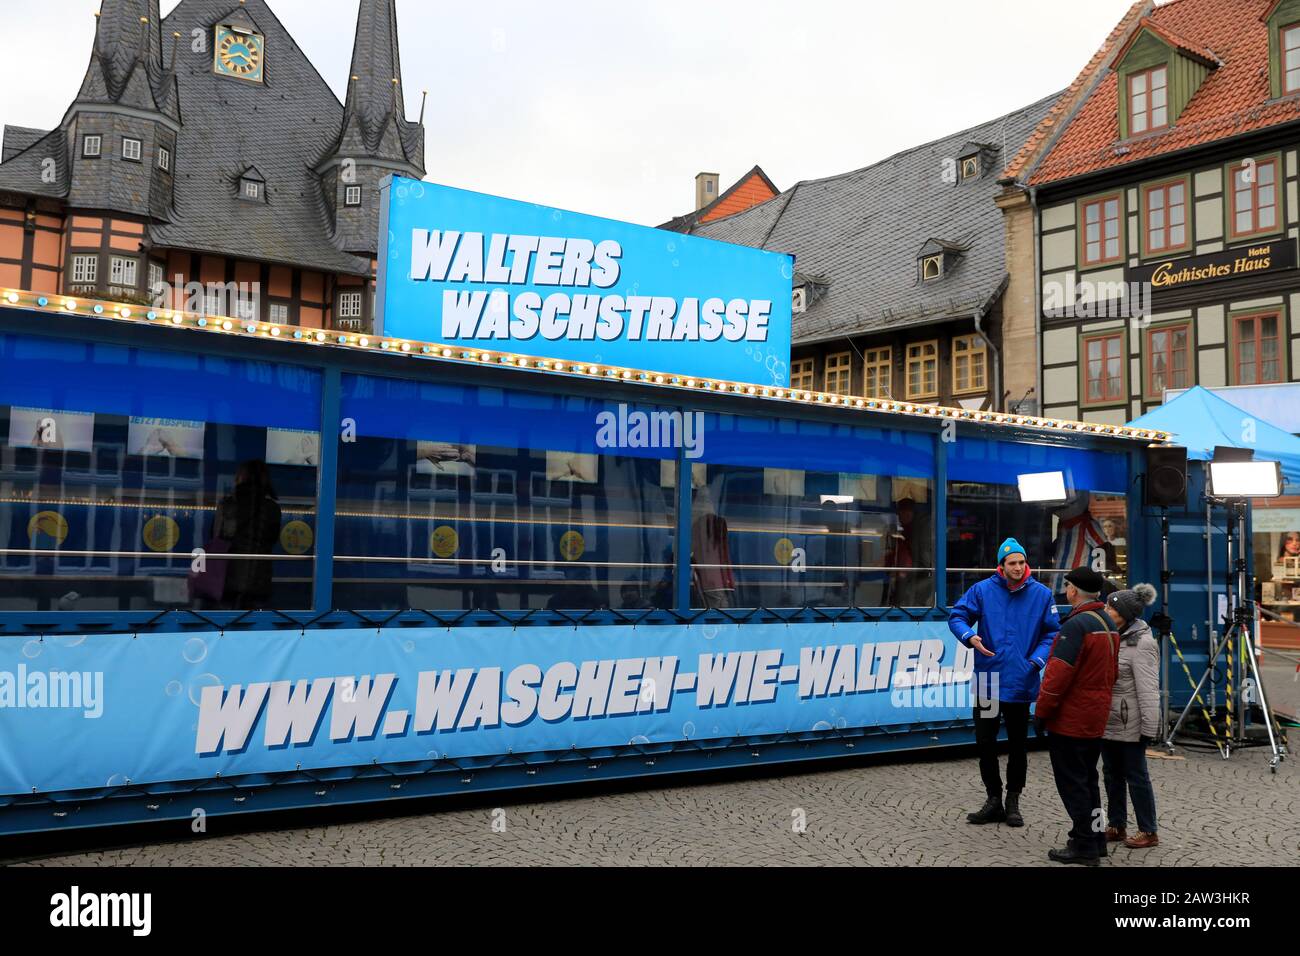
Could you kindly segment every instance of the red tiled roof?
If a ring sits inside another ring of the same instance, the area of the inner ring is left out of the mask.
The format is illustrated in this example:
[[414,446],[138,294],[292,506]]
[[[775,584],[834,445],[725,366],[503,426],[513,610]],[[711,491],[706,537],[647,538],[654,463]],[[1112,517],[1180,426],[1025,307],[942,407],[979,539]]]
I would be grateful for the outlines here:
[[1100,82],[1030,178],[1030,184],[1049,183],[1128,164],[1300,119],[1300,97],[1270,101],[1267,14],[1276,0],[1175,0],[1151,11],[1147,25],[1168,42],[1208,56],[1216,55],[1223,64],[1210,72],[1171,129],[1118,143],[1117,75],[1112,71]]
[[1004,180],[1019,179],[1051,145],[1089,90],[1094,76],[1100,68],[1108,65],[1117,46],[1129,36],[1136,27],[1136,22],[1153,8],[1152,0],[1137,0],[1070,86],[1065,90],[1016,155],[1008,164],[1000,178]]
[[1222,61],[1212,50],[1201,44],[1185,39],[1149,17],[1144,17],[1139,21],[1138,28],[1116,57],[1117,61],[1122,59],[1139,36],[1142,29],[1148,30],[1171,46],[1213,67],[1222,66]]

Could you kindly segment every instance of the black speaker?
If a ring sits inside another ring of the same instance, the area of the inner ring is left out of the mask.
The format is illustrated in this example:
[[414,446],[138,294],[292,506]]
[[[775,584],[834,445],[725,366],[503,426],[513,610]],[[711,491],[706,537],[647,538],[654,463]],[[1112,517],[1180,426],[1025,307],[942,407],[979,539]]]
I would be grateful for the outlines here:
[[1187,448],[1177,446],[1152,446],[1147,449],[1146,462],[1146,480],[1144,484],[1144,505],[1166,507],[1185,505],[1187,500]]

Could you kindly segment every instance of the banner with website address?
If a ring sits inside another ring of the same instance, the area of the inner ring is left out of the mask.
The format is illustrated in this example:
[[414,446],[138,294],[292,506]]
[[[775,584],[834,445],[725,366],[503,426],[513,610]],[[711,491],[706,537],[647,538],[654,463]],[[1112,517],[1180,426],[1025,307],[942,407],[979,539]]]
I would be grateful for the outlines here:
[[971,716],[972,658],[941,622],[900,623],[565,627],[229,632],[221,634],[109,635],[0,639],[0,795],[28,794],[276,772],[642,745],[951,721]]

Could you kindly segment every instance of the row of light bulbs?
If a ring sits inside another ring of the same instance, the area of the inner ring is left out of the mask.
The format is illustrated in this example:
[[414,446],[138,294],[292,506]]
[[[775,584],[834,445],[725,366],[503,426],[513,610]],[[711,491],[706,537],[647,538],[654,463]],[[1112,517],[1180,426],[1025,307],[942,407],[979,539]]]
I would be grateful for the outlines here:
[[145,307],[6,289],[2,298],[11,305],[125,321],[297,341],[305,344],[338,346],[422,356],[457,361],[496,364],[528,369],[610,379],[632,381],[746,396],[902,414],[937,419],[955,419],[1060,432],[1069,431],[1164,443],[1171,437],[1162,431],[939,406],[886,399],[867,398],[628,369],[604,365],[532,357],[515,354],[332,331],[307,329],[227,317]]

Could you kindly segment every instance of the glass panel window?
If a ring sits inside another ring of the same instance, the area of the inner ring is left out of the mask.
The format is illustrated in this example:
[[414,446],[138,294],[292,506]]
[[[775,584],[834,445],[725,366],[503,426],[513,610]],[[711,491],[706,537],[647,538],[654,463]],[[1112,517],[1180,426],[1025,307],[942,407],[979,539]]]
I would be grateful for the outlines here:
[[164,268],[162,264],[156,262],[150,261],[148,265],[148,275],[149,291],[155,295],[160,294],[165,283]]
[[99,135],[86,135],[83,139],[83,157],[97,157],[101,155],[102,145],[102,137]]
[[942,274],[943,259],[942,255],[934,255],[925,257],[922,262],[922,276],[923,280],[931,280],[940,278]]
[[122,154],[124,159],[134,161],[139,161],[142,154],[142,144],[140,140],[136,139],[124,138],[122,142]]
[[127,257],[113,256],[110,263],[110,284],[115,286],[134,287],[136,283],[137,267],[137,259]]
[[692,515],[692,607],[929,606],[934,602],[934,534],[933,441],[919,434],[824,423],[783,421],[705,414],[703,470],[695,476]]
[[357,206],[361,204],[362,192],[362,187],[358,185],[353,186],[347,186],[345,189],[345,205],[350,206]]
[[851,394],[851,353],[845,352],[827,356],[826,363],[826,385],[824,391],[832,393],[846,395]]
[[171,152],[165,147],[159,147],[158,156],[158,164],[159,168],[165,171],[170,171]]
[[1084,232],[1082,258],[1084,267],[1105,264],[1118,260],[1121,256],[1121,220],[1120,197],[1116,195],[1083,202],[1082,213]]
[[1189,368],[1189,348],[1190,328],[1189,324],[1148,330],[1146,351],[1147,369],[1147,396],[1153,398],[1162,398],[1165,389],[1180,389],[1189,387],[1191,383]]
[[[648,608],[673,606],[673,566],[678,446],[697,462],[712,441],[698,417],[648,406],[614,405],[597,399],[513,391],[487,387],[438,385],[343,375],[341,413],[359,424],[355,442],[340,439],[335,604],[343,608],[518,609]],[[707,523],[697,531],[698,552],[725,547],[725,532]],[[684,470],[694,486],[700,465]]]
[[938,341],[911,344],[907,346],[906,381],[907,399],[936,397],[938,393]]
[[242,181],[242,193],[245,199],[259,199],[261,195],[261,184],[252,180],[246,179]]
[[1129,131],[1133,135],[1164,128],[1168,125],[1167,78],[1167,67],[1162,65],[1147,71],[1130,75],[1128,82]]
[[1278,197],[1278,178],[1277,159],[1271,158],[1257,161],[1248,161],[1233,167],[1231,171],[1232,189],[1230,221],[1234,238],[1275,230],[1279,222]]
[[981,391],[986,388],[986,346],[983,338],[977,335],[954,337],[953,342],[953,392],[966,392]]
[[864,350],[864,393],[867,397],[882,398],[891,397],[892,357],[892,350],[887,347]]
[[810,358],[792,360],[791,367],[790,387],[793,389],[810,390],[814,388],[814,360]]
[[1283,29],[1281,33],[1281,44],[1283,59],[1282,67],[1283,75],[1283,93],[1287,94],[1300,91],[1300,23]]
[[1116,333],[1084,339],[1085,365],[1085,403],[1095,403],[1119,401],[1123,399],[1123,353],[1122,334]]
[[355,319],[361,317],[362,297],[361,292],[344,292],[339,294],[339,307],[338,318],[343,319]]
[[[1014,536],[1026,549],[1026,556],[1034,576],[1063,598],[1064,572],[1084,564],[1103,567],[1105,575],[1121,585],[1126,574],[1127,457],[1072,447],[1013,443],[972,437],[948,445],[947,552],[948,562],[948,600],[954,604],[967,589],[996,571],[996,548],[1007,536]],[[1060,471],[1071,496],[1064,502],[1025,502],[1020,499],[1017,475]]]
[[1186,201],[1187,184],[1185,180],[1148,188],[1146,192],[1146,236],[1148,253],[1155,253],[1184,248],[1187,244]]
[[274,324],[281,325],[288,324],[289,318],[289,305],[281,303],[271,303],[269,306],[269,321]]
[[[0,611],[135,611],[182,607],[198,609],[309,609],[313,574],[320,397],[320,374],[294,366],[31,337],[0,335],[0,519]],[[206,570],[191,575],[194,550],[203,550]]]
[[94,284],[97,280],[98,255],[89,254],[78,254],[73,256],[72,283],[77,284]]
[[1234,340],[1236,380],[1233,384],[1244,385],[1276,383],[1282,381],[1283,373],[1279,334],[1280,318],[1276,312],[1257,315],[1237,317],[1234,321]]
[[964,180],[978,178],[980,171],[979,156],[972,156],[962,159],[961,172],[961,178]]

